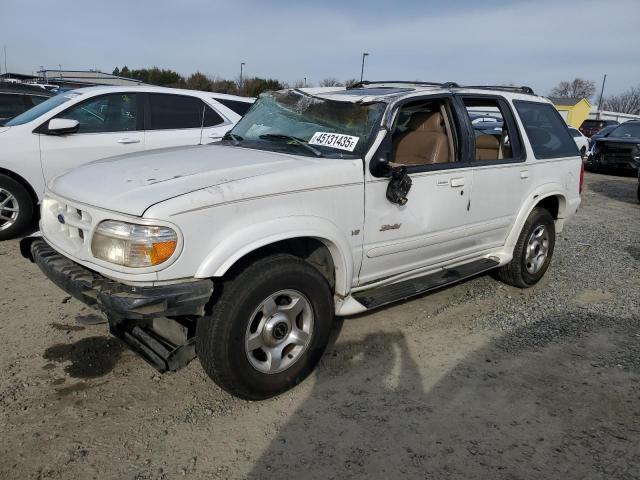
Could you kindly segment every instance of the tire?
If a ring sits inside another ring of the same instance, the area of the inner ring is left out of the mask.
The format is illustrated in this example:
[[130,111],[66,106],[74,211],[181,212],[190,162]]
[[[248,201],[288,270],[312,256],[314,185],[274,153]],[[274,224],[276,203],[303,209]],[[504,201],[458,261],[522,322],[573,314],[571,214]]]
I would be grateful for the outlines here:
[[255,261],[217,286],[212,314],[199,319],[196,331],[196,350],[203,368],[214,382],[229,393],[246,400],[260,400],[275,396],[297,385],[311,373],[321,357],[329,340],[334,313],[333,299],[327,280],[313,267],[297,257],[286,254],[277,254]]
[[0,240],[4,240],[15,237],[24,232],[32,224],[34,213],[34,203],[28,191],[18,182],[12,178],[5,175],[0,174]]
[[[535,207],[523,226],[516,244],[512,261],[508,264],[498,269],[498,278],[505,283],[520,288],[527,288],[536,284],[544,275],[552,259],[555,243],[555,222],[549,211],[543,208]],[[527,258],[527,251],[531,251],[532,255]],[[546,244],[544,240],[546,235]],[[540,255],[544,254],[544,258]]]

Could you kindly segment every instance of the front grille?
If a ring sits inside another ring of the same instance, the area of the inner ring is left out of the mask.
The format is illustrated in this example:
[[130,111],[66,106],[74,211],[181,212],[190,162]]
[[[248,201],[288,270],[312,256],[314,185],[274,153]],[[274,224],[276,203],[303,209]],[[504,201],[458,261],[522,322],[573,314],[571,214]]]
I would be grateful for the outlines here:
[[89,240],[92,227],[92,217],[88,212],[60,200],[48,197],[43,201],[42,218],[43,227],[48,236],[57,243],[65,245],[72,246],[74,250],[82,247],[85,242]]

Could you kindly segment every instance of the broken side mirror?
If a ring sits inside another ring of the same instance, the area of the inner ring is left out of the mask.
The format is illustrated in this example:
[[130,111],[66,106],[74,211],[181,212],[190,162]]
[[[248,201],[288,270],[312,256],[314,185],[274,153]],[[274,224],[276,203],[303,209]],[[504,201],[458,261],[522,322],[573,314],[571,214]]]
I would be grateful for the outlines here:
[[412,186],[412,181],[410,177],[407,173],[407,170],[405,166],[399,167],[391,167],[391,178],[387,187],[386,196],[391,203],[395,203],[401,206],[405,205],[408,200],[407,196]]

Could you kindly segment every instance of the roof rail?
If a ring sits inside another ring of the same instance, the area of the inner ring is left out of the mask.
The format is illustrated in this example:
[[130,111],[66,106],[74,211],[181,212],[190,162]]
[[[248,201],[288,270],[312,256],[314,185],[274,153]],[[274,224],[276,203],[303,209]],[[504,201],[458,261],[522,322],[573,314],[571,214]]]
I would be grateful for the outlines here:
[[397,80],[385,81],[370,81],[367,80],[358,82],[346,88],[351,89],[383,84],[402,84],[420,86],[433,86],[445,88],[466,88],[473,89],[496,90],[506,91],[520,93],[535,95],[535,93],[531,87],[525,86],[500,86],[488,85],[476,86],[460,85],[454,82],[436,83],[438,82],[408,81],[401,81]]
[[346,88],[353,89],[371,85],[388,84],[403,84],[421,86],[434,86],[448,88],[453,88],[459,86],[452,82],[442,83],[422,81],[401,81],[397,80],[385,81],[371,81],[365,80],[356,83]]
[[464,85],[459,88],[477,89],[490,90],[497,90],[535,95],[535,93],[531,87],[525,86],[498,86],[486,85],[480,86]]

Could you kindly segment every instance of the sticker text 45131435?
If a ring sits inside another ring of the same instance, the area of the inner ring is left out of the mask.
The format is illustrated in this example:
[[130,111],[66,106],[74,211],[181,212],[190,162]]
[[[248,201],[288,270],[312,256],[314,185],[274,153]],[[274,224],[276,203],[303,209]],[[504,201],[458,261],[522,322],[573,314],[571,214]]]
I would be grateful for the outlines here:
[[309,144],[329,147],[353,152],[359,140],[359,137],[350,135],[322,132],[316,132],[309,141]]

